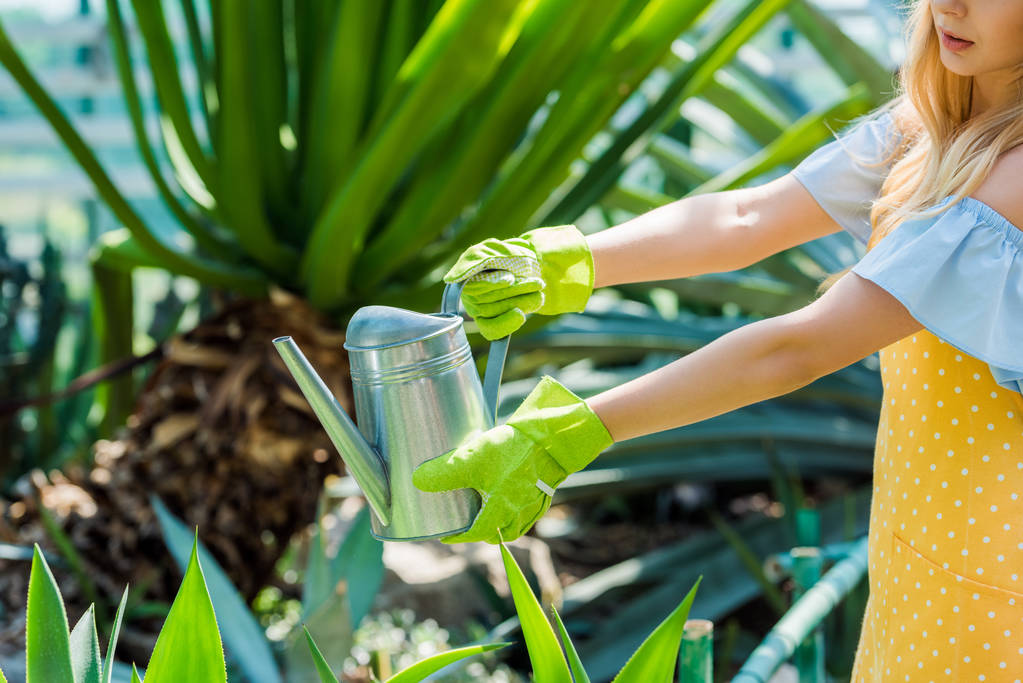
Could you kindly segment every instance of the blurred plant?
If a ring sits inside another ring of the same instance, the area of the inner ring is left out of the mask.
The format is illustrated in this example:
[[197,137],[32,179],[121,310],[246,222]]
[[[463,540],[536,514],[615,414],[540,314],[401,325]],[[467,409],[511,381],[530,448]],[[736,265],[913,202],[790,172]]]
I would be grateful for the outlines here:
[[9,252],[4,228],[0,225],[0,385],[5,388],[0,403],[0,490],[7,492],[14,481],[33,468],[49,469],[82,452],[96,431],[86,418],[91,405],[91,392],[76,393],[56,403],[52,394],[85,371],[92,359],[93,348],[88,305],[70,300],[62,275],[62,255],[50,240],[45,238],[38,260],[21,261]]
[[[181,2],[197,78],[195,92],[186,92],[162,2],[131,2],[144,43],[161,113],[161,143],[176,176],[174,188],[165,180],[147,130],[119,0],[107,0],[109,29],[118,70],[141,155],[161,195],[196,250],[189,252],[135,213],[88,146],[21,60],[5,33],[0,30],[0,60],[51,124],[125,229],[105,237],[96,258],[103,266],[124,272],[136,267],[157,267],[246,294],[259,295],[271,283],[303,293],[319,309],[344,313],[384,288],[400,296],[437,267],[425,262],[450,258],[481,233],[506,236],[519,230],[568,174],[571,162],[661,59],[673,40],[700,16],[712,0],[599,0],[598,6],[561,0],[456,0],[421,2],[402,0],[366,4],[323,1],[265,2],[254,8],[243,2]],[[189,112],[189,101],[198,102],[203,112],[197,127]]]
[[[88,609],[69,633],[67,617],[59,588],[40,550],[36,544],[30,573],[26,627],[26,683],[112,683],[114,670],[114,656],[128,592],[126,588],[111,631],[105,659],[101,657],[93,607]],[[193,539],[190,555],[178,592],[160,632],[145,672],[148,683],[190,681],[227,682],[227,672],[217,618],[204,575],[196,533]],[[444,667],[460,659],[503,647],[508,643],[494,643],[449,650],[426,658],[389,678],[387,683],[415,683]],[[304,639],[321,678],[330,681],[334,677],[309,632],[305,630]],[[246,650],[239,658],[247,671],[264,662],[259,662],[260,653]],[[221,615],[219,625],[227,628],[236,614]],[[133,664],[131,681],[141,681],[141,677]],[[7,682],[0,671],[0,681]],[[248,663],[250,657],[258,661]]]

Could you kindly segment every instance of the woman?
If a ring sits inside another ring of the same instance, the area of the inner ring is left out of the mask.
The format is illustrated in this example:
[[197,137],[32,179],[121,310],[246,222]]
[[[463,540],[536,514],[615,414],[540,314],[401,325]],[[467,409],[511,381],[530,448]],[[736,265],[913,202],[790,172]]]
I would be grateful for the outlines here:
[[665,367],[585,400],[546,376],[505,423],[418,467],[413,482],[426,491],[473,487],[485,501],[471,529],[444,542],[509,540],[525,533],[548,508],[555,487],[615,442],[696,422],[794,390],[880,350],[884,392],[875,452],[874,489],[869,532],[869,594],[852,681],[1018,681],[1023,675],[1023,235],[1023,147],[1023,39],[1023,2],[1013,0],[916,1],[908,18],[908,56],[900,73],[898,96],[785,176],[759,187],[685,198],[607,230],[585,237],[573,226],[542,227],[510,240],[487,240],[466,250],[444,280],[467,281],[462,298],[485,337],[509,335],[529,313],[553,314],[582,310],[594,287],[740,269],[785,249],[845,228],[868,247],[863,260],[822,283],[823,295],[803,309],[743,326]]

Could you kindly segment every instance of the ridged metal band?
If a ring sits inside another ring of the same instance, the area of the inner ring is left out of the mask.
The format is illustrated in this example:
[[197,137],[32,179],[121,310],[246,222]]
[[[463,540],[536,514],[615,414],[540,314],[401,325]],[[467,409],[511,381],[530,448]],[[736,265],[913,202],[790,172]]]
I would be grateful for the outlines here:
[[429,360],[382,370],[357,370],[353,367],[350,372],[352,382],[362,385],[380,385],[398,383],[436,375],[458,367],[472,359],[470,346],[466,344],[461,348]]

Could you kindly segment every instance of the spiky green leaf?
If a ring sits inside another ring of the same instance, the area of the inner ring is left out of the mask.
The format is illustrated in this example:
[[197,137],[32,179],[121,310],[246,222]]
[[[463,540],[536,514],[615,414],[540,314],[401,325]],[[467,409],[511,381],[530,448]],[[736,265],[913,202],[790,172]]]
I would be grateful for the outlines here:
[[211,683],[226,683],[226,669],[221,640],[214,611],[197,554],[198,541],[196,533],[193,542],[191,556],[184,577],[167,618],[160,632],[146,671],[147,683],[178,683],[182,681],[200,681]]
[[516,562],[502,541],[500,548],[515,607],[520,619],[536,683],[572,683],[572,677],[560,645],[556,636],[540,605]]
[[30,575],[26,619],[26,683],[48,683],[52,681],[73,681],[74,677],[71,660],[68,621],[58,586],[39,548],[35,545]]
[[702,576],[700,576],[682,601],[648,637],[630,658],[612,683],[671,683],[678,655],[685,623]]
[[128,598],[128,587],[126,586],[119,604],[109,638],[106,658],[105,660],[103,676],[104,683],[111,683],[112,679],[115,661],[114,656],[116,649],[116,644],[119,637],[120,628]]
[[590,683],[590,680],[586,672],[576,649],[556,609],[552,605],[552,610],[554,617],[562,642],[564,648],[566,652],[570,668],[576,683]]
[[175,517],[157,497],[153,496],[151,502],[159,520],[167,546],[178,565],[184,570],[189,561],[189,553],[193,543],[203,568],[202,573],[214,608],[221,616],[221,633],[230,651],[235,654],[238,665],[254,683],[276,683],[280,681],[277,667],[264,632],[259,626],[246,604],[223,570],[204,546],[195,539],[182,522]]
[[[450,650],[433,655],[412,665],[388,678],[385,683],[418,683],[424,680],[433,673],[457,661],[473,655],[507,646],[512,643],[497,643],[471,646]],[[541,678],[534,679],[539,682]]]
[[70,634],[70,646],[74,683],[100,683],[102,665],[100,656],[99,641],[95,621],[95,606],[91,605],[82,616]]
[[304,631],[310,651],[316,666],[317,672],[322,683],[339,683],[335,675],[334,675],[307,628],[303,626]]

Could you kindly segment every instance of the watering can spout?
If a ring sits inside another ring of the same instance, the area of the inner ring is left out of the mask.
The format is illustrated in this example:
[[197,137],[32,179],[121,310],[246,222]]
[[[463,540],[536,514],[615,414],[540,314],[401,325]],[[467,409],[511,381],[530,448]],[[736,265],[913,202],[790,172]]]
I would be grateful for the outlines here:
[[385,525],[390,524],[390,491],[382,458],[366,440],[289,335],[272,340],[274,345],[321,423],[379,519]]

